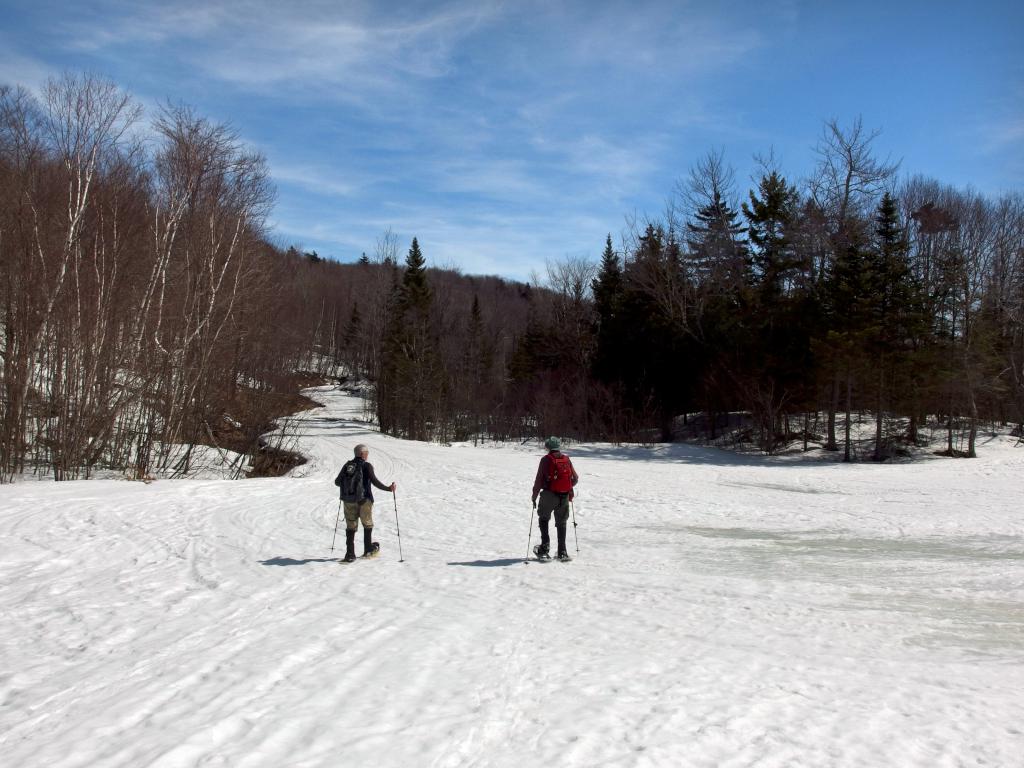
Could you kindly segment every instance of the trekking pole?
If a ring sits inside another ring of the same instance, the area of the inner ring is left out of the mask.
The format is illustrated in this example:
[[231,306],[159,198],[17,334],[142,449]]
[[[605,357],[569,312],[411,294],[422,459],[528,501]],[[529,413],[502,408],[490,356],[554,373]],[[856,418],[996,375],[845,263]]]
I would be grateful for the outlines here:
[[396,527],[398,538],[398,542],[400,554],[400,562],[404,562],[404,558],[402,552],[400,529],[398,514],[397,503],[397,495],[396,491],[393,491],[393,499],[396,518]]
[[578,555],[579,552],[578,541],[577,524],[575,518],[574,505],[572,501],[570,501],[570,506],[572,513],[572,517],[574,529],[574,536],[576,547],[576,551]]
[[333,552],[335,543],[337,530],[340,519],[340,515],[342,504],[339,500],[338,513],[336,520],[336,525],[334,530],[334,534],[332,538],[331,552]]
[[529,563],[530,545],[532,541],[533,514],[536,509],[536,502],[533,502],[530,515],[529,521],[528,544],[526,558],[523,563]]

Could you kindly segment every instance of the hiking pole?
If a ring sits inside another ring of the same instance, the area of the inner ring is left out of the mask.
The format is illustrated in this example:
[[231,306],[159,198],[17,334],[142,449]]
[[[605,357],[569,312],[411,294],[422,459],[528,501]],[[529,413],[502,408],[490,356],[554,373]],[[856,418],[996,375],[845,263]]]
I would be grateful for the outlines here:
[[336,520],[336,525],[334,530],[334,534],[332,538],[331,552],[333,552],[335,543],[337,530],[340,519],[340,515],[342,504],[339,500],[338,513]]
[[575,518],[574,505],[572,501],[570,501],[570,506],[572,513],[572,517],[574,529],[574,536],[576,547],[576,551],[578,555],[579,552],[578,541],[577,524]]
[[526,558],[523,563],[529,563],[530,546],[532,539],[533,513],[536,509],[536,501],[533,502],[529,521],[528,544]]
[[398,542],[400,554],[400,562],[404,562],[404,558],[402,552],[400,529],[398,514],[397,503],[397,495],[396,491],[393,491],[393,499],[396,518],[396,527],[398,538]]

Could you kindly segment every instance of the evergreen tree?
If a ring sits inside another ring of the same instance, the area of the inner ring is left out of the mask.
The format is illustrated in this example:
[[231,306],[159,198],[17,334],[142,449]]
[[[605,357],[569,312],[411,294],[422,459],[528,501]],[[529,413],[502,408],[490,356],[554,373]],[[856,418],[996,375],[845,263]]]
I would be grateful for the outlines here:
[[406,260],[406,269],[402,279],[401,300],[404,310],[414,310],[421,313],[429,310],[432,299],[431,291],[427,281],[425,267],[425,260],[420,250],[417,240],[414,236]]
[[749,282],[749,259],[741,238],[745,230],[737,220],[738,215],[716,190],[711,201],[697,210],[692,221],[687,224],[689,235],[687,239],[696,282],[703,285],[711,294],[737,292]]
[[622,269],[619,256],[613,249],[610,233],[607,238],[599,273],[591,284],[597,318],[597,342],[594,358],[593,370],[596,378],[606,383],[612,383],[620,377],[619,369],[622,364],[622,344],[623,330],[620,325],[620,312],[624,290]]
[[876,378],[874,383],[876,426],[874,460],[887,458],[888,450],[883,432],[883,424],[886,402],[886,393],[901,373],[898,361],[908,359],[903,352],[904,342],[915,333],[920,325],[916,299],[907,259],[909,246],[900,221],[896,201],[886,192],[876,211],[873,247],[869,251],[864,265],[867,294],[866,339]]
[[795,188],[791,186],[777,172],[773,171],[760,179],[757,195],[752,189],[749,193],[750,204],[744,203],[741,207],[748,224],[747,235],[751,246],[752,266],[763,304],[770,304],[780,296],[789,292],[792,288],[794,273],[800,264],[793,250],[791,230],[799,203],[799,197]]
[[424,258],[414,237],[406,261],[406,267],[391,309],[385,346],[385,359],[379,384],[378,400],[388,410],[387,417],[379,411],[381,429],[416,440],[430,439],[441,422],[445,389],[440,362],[438,337],[434,325],[432,292],[427,281]]
[[627,404],[638,413],[648,414],[655,419],[663,441],[671,441],[674,431],[674,420],[692,390],[694,372],[688,347],[685,308],[685,282],[679,259],[679,250],[673,237],[659,226],[649,225],[638,241],[638,245],[624,272],[624,288],[620,309],[620,326],[622,330],[621,379]]
[[736,342],[742,351],[740,379],[741,387],[760,428],[762,448],[769,453],[775,452],[780,436],[789,437],[786,416],[804,397],[808,377],[810,327],[807,321],[806,306],[798,290],[801,259],[796,255],[794,231],[798,214],[799,196],[776,171],[761,177],[757,191],[749,191],[749,204],[742,204],[750,247],[753,288],[744,312],[742,335]]
[[827,353],[840,399],[845,395],[845,414],[844,461],[852,461],[851,418],[854,386],[865,367],[868,336],[873,317],[871,292],[875,281],[869,266],[870,260],[864,231],[867,222],[848,221],[844,228],[845,233],[844,246],[838,253],[826,282],[828,330],[824,348]]

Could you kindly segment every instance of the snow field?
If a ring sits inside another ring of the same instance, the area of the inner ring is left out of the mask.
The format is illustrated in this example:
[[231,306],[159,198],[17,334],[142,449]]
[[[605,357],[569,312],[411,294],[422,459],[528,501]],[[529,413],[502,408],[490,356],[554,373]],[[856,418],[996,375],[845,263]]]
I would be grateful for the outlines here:
[[[750,458],[685,446],[568,446],[581,478],[576,506],[580,553],[573,563],[522,563],[527,548],[530,485],[542,450],[534,446],[438,446],[389,439],[353,420],[362,403],[334,389],[310,393],[327,407],[302,414],[301,449],[311,460],[286,478],[234,481],[17,483],[0,489],[0,764],[15,766],[517,766],[536,761],[562,766],[1018,766],[1024,751],[1024,515],[1019,502],[1024,450],[1001,438],[982,446],[980,459],[877,466]],[[333,554],[329,549],[338,507],[333,477],[357,442],[366,442],[379,478],[396,482],[405,563],[399,563],[393,498],[378,490],[374,513],[382,557],[342,566],[343,522]]]

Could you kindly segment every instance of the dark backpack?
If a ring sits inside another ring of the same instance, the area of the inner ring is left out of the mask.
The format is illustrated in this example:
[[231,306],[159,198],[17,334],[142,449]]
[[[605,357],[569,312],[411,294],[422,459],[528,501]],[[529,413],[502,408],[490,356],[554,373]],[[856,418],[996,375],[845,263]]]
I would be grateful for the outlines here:
[[343,466],[334,483],[340,487],[341,501],[356,503],[362,502],[366,497],[362,468],[363,461],[357,459],[351,459]]
[[548,475],[548,482],[547,486],[550,491],[561,494],[568,494],[572,489],[572,466],[568,457],[563,454],[556,456],[549,456]]

